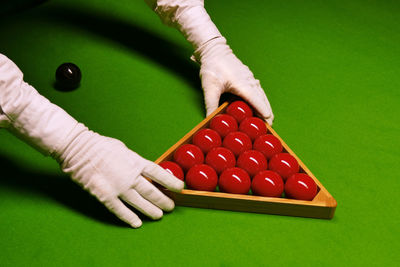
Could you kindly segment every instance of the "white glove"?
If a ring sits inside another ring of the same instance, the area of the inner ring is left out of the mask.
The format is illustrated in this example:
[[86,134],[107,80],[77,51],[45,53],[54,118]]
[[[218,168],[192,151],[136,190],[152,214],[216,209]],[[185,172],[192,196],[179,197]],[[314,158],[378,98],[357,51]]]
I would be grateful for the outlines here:
[[207,115],[211,114],[218,106],[220,97],[222,93],[227,92],[232,93],[241,97],[253,106],[259,115],[271,125],[274,118],[270,104],[261,86],[259,81],[254,78],[253,74],[233,53],[204,8],[204,0],[145,0],[149,5],[160,17],[163,22],[168,25],[177,28],[193,46],[195,50],[194,59],[201,64],[200,75],[204,92]]
[[169,211],[174,208],[174,203],[142,176],[148,177],[171,190],[178,192],[183,189],[183,182],[166,171],[156,164],[141,157],[129,149],[121,141],[111,138],[102,136],[89,130],[83,124],[79,123],[59,107],[51,103],[37,92],[33,87],[23,81],[23,74],[14,63],[0,53],[0,126],[5,127],[9,130],[46,155],[50,155],[59,162],[63,171],[69,174],[73,180],[82,186],[98,199],[112,212],[121,219],[135,228],[140,227],[142,223],[138,216],[124,204],[122,200],[143,213],[153,219],[160,219],[163,214],[162,210]]
[[143,158],[134,152],[130,150],[120,141],[116,139],[105,137],[88,130],[81,124],[80,124],[72,131],[80,132],[74,140],[58,155],[57,160],[61,162],[62,170],[71,175],[72,179],[79,183],[83,187],[100,200],[107,208],[121,219],[135,228],[140,227],[142,223],[138,216],[123,204],[122,200],[127,203],[152,219],[160,219],[163,214],[162,210],[169,211],[173,210],[174,206],[174,202],[162,193],[143,176],[147,177],[173,191],[180,192],[183,188],[183,182],[167,172],[160,166],[150,161]]
[[211,114],[218,107],[221,94],[227,92],[238,95],[252,105],[260,116],[271,125],[274,118],[270,104],[260,84],[259,80],[255,79],[249,68],[245,65],[235,56],[223,37],[218,37],[207,42],[195,51],[194,58],[201,64],[200,75],[204,92],[207,115]]

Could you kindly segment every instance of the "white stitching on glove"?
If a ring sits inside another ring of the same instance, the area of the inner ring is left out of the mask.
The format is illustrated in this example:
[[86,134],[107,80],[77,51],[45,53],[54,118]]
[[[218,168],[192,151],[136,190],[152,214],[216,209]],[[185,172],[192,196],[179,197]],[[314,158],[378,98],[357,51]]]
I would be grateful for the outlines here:
[[23,81],[23,74],[13,62],[6,57],[0,54],[0,101],[1,119],[0,124],[46,155],[50,155],[59,162],[63,171],[69,174],[73,180],[82,186],[98,199],[112,212],[122,220],[135,228],[140,227],[142,223],[138,216],[124,204],[122,200],[143,213],[153,219],[160,219],[163,214],[162,210],[171,211],[174,207],[174,202],[143,177],[145,176],[173,191],[180,192],[183,188],[183,182],[166,171],[161,167],[130,150],[119,140],[103,136],[87,129],[83,124],[79,123],[62,109],[51,103],[31,86]]

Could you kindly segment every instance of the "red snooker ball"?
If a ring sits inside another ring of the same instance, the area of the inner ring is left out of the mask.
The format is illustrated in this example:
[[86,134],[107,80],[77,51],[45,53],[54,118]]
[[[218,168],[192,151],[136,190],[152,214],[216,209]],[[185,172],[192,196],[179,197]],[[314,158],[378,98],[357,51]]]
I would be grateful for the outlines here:
[[193,137],[193,144],[198,146],[202,151],[202,152],[206,154],[207,153],[213,148],[221,146],[222,142],[221,138],[218,133],[214,130],[206,128],[197,132]]
[[239,131],[246,133],[252,140],[254,140],[259,136],[265,134],[267,134],[267,128],[265,122],[259,118],[255,117],[250,117],[245,119],[241,122],[239,127]]
[[231,150],[237,158],[241,154],[245,151],[253,149],[252,148],[252,143],[250,137],[248,137],[245,133],[241,132],[231,132],[224,138],[223,142],[223,146]]
[[259,171],[266,170],[268,166],[267,161],[261,152],[254,150],[249,150],[244,152],[238,157],[237,163],[237,167],[241,168],[248,172],[248,174],[252,177],[256,175]]
[[276,172],[286,181],[288,177],[299,171],[299,165],[297,161],[293,156],[288,153],[279,153],[277,154],[276,154],[270,159],[269,164],[269,169]]
[[224,171],[220,176],[218,186],[219,184],[219,187],[220,191],[228,193],[241,194],[246,194],[249,192],[251,184],[251,180],[248,174],[245,170],[242,169],[237,167],[232,167],[234,168],[229,168]]
[[188,188],[196,190],[209,191],[214,191],[218,183],[218,178],[217,174],[213,168],[205,164],[198,164],[189,169],[189,170],[186,175],[186,183],[188,187]]
[[251,187],[253,194],[262,196],[271,197],[281,197],[284,190],[284,184],[283,180],[280,175],[275,172],[267,170],[259,172],[253,179],[252,182]]
[[200,148],[192,144],[184,144],[177,149],[174,154],[174,161],[180,165],[184,171],[186,171],[196,164],[200,164],[204,162],[204,156]]
[[292,198],[300,200],[311,200],[316,196],[317,192],[317,186],[315,182],[311,177],[306,174],[302,173],[298,173],[294,174],[288,178],[285,184],[285,194],[288,198]]
[[242,122],[245,118],[254,116],[253,115],[253,112],[251,108],[243,101],[234,101],[227,107],[226,112],[228,114],[232,116],[236,119],[238,123]]
[[234,154],[229,149],[222,147],[217,147],[210,150],[210,152],[206,155],[205,162],[205,163],[214,168],[214,170],[218,173],[222,173],[225,169],[233,167],[236,165],[236,160]]
[[167,171],[179,179],[183,181],[184,179],[184,174],[182,169],[177,163],[170,161],[165,161],[158,164],[162,167]]
[[222,138],[226,136],[228,133],[233,132],[238,130],[238,126],[237,122],[233,116],[226,114],[219,114],[212,119],[210,123],[210,128],[214,130],[219,133],[219,134]]
[[283,149],[282,145],[279,139],[273,135],[271,134],[265,134],[267,135],[262,135],[257,138],[254,142],[253,147],[254,150],[257,150],[261,152],[268,159],[269,159],[276,154],[281,153]]

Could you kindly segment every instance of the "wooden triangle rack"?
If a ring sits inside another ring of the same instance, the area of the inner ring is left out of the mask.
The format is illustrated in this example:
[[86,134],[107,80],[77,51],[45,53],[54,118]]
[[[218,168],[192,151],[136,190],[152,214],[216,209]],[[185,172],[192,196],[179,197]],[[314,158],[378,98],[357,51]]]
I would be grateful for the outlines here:
[[[279,139],[283,145],[284,151],[294,156],[297,160],[300,166],[300,171],[309,175],[316,183],[318,187],[318,192],[314,199],[310,201],[296,200],[295,199],[266,197],[251,195],[243,195],[218,192],[197,191],[186,189],[179,193],[171,192],[163,188],[163,192],[173,199],[177,205],[182,206],[227,210],[282,215],[329,219],[333,218],[337,203],[336,201],[305,165],[271,127],[266,123],[268,131]],[[206,118],[195,127],[154,162],[158,163],[169,160],[173,160],[173,155],[176,149],[182,145],[191,142],[193,135],[201,129],[207,128],[211,119],[215,116],[224,112],[229,103],[225,102],[212,114]]]

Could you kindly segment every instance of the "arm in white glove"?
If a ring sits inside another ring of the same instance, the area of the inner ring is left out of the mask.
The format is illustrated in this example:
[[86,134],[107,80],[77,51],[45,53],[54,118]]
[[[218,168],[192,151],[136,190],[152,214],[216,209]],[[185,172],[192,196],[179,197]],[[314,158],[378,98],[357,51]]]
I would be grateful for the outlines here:
[[156,164],[141,157],[126,147],[121,141],[97,134],[78,122],[59,107],[51,103],[31,86],[23,81],[23,74],[13,62],[6,57],[0,54],[0,127],[4,127],[46,155],[50,155],[59,162],[62,170],[70,175],[72,179],[83,187],[103,203],[106,207],[123,221],[135,228],[140,227],[142,223],[138,216],[122,202],[123,201],[153,219],[160,219],[163,214],[162,210],[169,211],[175,207],[173,201],[160,192],[154,185],[144,178],[145,176],[173,191],[180,192],[183,188],[183,182],[173,176]]
[[159,15],[163,23],[178,29],[192,45],[195,49],[194,58],[201,65],[200,76],[204,93],[207,115],[213,112],[218,106],[220,97],[222,93],[227,92],[232,93],[241,97],[253,106],[260,116],[270,124],[272,124],[274,117],[270,104],[260,84],[259,80],[255,79],[253,73],[234,54],[204,8],[204,0],[145,0],[150,7]]

